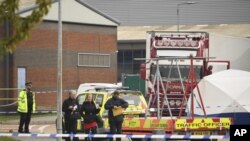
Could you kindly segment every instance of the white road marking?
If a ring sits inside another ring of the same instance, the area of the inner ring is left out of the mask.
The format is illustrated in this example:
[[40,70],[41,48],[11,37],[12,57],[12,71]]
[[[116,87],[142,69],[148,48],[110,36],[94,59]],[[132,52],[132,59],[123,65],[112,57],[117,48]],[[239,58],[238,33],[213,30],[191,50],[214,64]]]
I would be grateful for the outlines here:
[[43,133],[45,128],[49,127],[51,125],[45,125],[40,127],[37,129],[41,132],[39,133]]
[[29,131],[30,130],[34,127],[38,125],[30,125],[29,127]]

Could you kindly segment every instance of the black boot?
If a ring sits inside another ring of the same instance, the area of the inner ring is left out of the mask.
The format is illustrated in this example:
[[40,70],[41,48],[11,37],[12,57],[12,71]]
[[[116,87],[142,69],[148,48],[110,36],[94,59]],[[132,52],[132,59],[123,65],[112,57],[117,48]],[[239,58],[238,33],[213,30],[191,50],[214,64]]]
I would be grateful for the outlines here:
[[18,133],[25,133],[21,130],[18,130]]
[[30,133],[29,130],[30,129],[25,129],[25,132],[23,133]]
[[24,133],[22,128],[20,127],[19,126],[18,133]]

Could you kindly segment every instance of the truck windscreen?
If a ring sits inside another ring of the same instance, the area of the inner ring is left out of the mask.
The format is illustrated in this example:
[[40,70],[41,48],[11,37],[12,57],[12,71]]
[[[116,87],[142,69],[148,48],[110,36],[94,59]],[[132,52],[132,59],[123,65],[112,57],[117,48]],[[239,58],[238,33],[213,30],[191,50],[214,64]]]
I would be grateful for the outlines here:
[[[163,81],[180,81],[180,76],[178,72],[177,66],[164,65],[160,65],[159,67],[161,76]],[[184,80],[182,81],[186,81],[188,78],[188,77],[190,66],[186,65],[179,65],[179,66],[181,77]],[[202,78],[202,66],[194,66],[195,73],[196,75],[196,79],[199,80]],[[151,65],[150,74],[150,78],[153,82],[155,74],[156,70],[156,65]],[[169,76],[170,68],[171,68],[171,71],[170,76]],[[168,75],[169,77],[168,79]]]

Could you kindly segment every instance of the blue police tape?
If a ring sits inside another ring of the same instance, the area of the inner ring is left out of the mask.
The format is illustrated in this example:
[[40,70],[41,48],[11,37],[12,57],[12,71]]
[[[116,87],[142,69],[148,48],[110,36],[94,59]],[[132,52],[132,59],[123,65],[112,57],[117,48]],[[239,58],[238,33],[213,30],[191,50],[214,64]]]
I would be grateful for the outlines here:
[[33,133],[29,134],[11,133],[0,133],[0,137],[36,137],[51,138],[70,137],[80,137],[99,138],[145,138],[164,139],[162,138],[169,139],[229,139],[229,136],[221,135],[173,135],[169,134],[161,135],[142,135],[124,134],[43,134]]

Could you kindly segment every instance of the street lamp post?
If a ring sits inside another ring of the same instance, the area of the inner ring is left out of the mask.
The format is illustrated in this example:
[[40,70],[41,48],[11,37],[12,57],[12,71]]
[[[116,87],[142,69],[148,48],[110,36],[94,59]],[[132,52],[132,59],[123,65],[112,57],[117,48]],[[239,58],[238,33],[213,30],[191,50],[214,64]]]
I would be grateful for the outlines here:
[[[58,51],[57,58],[58,56],[57,63],[57,132],[58,134],[62,134],[62,8],[61,1],[63,0],[58,0]],[[57,141],[62,141],[62,138],[57,138]]]
[[187,2],[178,3],[177,6],[177,32],[179,32],[179,7],[182,5],[186,5],[195,4],[198,2],[192,1],[185,1]]

